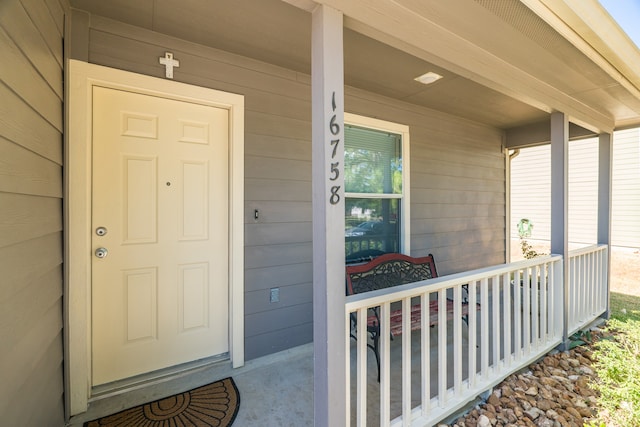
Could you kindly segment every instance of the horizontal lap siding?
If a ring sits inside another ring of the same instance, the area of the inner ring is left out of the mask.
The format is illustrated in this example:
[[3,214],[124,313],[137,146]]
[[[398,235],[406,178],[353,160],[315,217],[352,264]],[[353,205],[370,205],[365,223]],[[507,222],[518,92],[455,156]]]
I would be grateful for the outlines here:
[[38,426],[64,426],[63,399],[62,283],[62,198],[63,58],[62,54],[64,15],[68,5],[57,0],[5,0],[0,7],[0,49],[5,65],[0,68],[0,207],[0,338],[3,344],[0,348],[0,410],[3,425]]
[[410,126],[410,141],[411,255],[418,256],[433,254],[440,275],[453,273],[505,262],[505,208],[504,157],[501,150],[502,134],[499,130],[459,119],[452,116],[351,89],[347,93],[351,95],[345,102],[348,111],[404,124]]
[[[90,62],[163,78],[164,68],[159,65],[157,58],[169,50],[180,62],[180,67],[174,70],[174,80],[245,95],[245,349],[247,360],[312,341],[311,89],[309,76],[217,50],[208,48],[92,15],[87,52],[75,51],[73,57],[88,57]],[[415,255],[433,252],[443,272],[459,271],[504,261],[504,162],[500,149],[501,135],[499,131],[348,87],[346,97],[346,111],[409,125],[411,134],[411,195],[414,201],[411,221],[413,229],[412,250]],[[271,288],[279,288],[280,302],[269,303]],[[464,246],[473,248],[474,253],[463,252]]]
[[[640,155],[640,129],[631,129],[615,132],[613,140],[612,199],[612,230],[611,243],[616,246],[640,247]],[[511,231],[513,239],[518,237],[517,224],[521,218],[529,218],[534,224],[531,240],[550,240],[550,145],[522,149],[520,154],[512,162],[512,183],[511,187],[512,215]],[[597,223],[598,165],[598,142],[597,138],[569,142],[569,242],[580,244],[592,244],[596,242]]]
[[[431,137],[427,130],[423,136],[416,132],[412,133],[411,181],[412,217],[411,227],[412,231],[411,243],[413,256],[430,254],[434,255],[440,275],[464,271],[504,262],[505,210],[504,159],[501,152],[500,134],[488,135],[477,134],[477,144],[489,153],[493,152],[494,156],[459,153],[445,149],[433,150],[431,158],[421,158],[413,155],[417,150],[413,148],[419,144],[430,145]],[[430,170],[431,162],[445,161],[462,165],[464,173],[452,168],[447,171],[421,172]],[[471,163],[466,157],[475,157]]]
[[584,244],[595,244],[597,240],[598,172],[598,155],[599,145],[597,139],[588,139],[570,142],[569,160],[569,241]]
[[[533,225],[532,235],[525,240],[550,240],[551,232],[551,174],[550,145],[522,149],[519,155],[512,161],[511,210],[512,220],[510,225],[513,238],[518,238],[518,222],[524,218],[529,219]],[[596,139],[591,139],[569,142],[569,187],[568,191],[569,203],[569,243],[592,244],[596,242],[597,213],[598,144]]]
[[614,133],[613,149],[614,148],[613,158],[612,221],[612,244],[620,246],[640,248],[640,129],[631,129]]
[[521,219],[529,219],[533,225],[531,236],[526,239],[550,241],[550,216],[551,166],[549,145],[521,149],[518,156],[511,161],[511,237],[516,240],[519,236],[517,226]]

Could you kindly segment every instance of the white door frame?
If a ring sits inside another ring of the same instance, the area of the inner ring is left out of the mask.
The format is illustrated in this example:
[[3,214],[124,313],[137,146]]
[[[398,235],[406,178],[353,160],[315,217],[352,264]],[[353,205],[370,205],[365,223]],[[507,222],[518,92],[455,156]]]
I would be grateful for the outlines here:
[[243,96],[105,67],[70,59],[68,70],[67,121],[68,125],[65,142],[64,195],[65,224],[64,279],[65,286],[64,327],[65,332],[64,355],[66,404],[70,415],[86,412],[91,392],[91,267],[92,248],[91,244],[92,130],[92,86],[98,86],[111,88],[224,108],[229,111],[229,254],[229,353],[234,369],[244,364],[244,102]]

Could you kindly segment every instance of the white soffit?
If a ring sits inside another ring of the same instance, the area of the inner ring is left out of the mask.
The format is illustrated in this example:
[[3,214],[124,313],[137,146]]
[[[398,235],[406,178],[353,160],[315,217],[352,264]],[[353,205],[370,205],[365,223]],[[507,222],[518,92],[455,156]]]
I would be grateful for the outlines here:
[[[632,73],[613,65],[545,4],[547,0],[323,0],[218,0],[214,3],[201,0],[140,0],[131,5],[129,0],[110,0],[108,7],[102,0],[70,0],[74,7],[107,18],[304,73],[310,70],[310,11],[322,3],[344,12],[345,32],[345,77],[348,85],[422,106],[460,115],[471,120],[503,128],[539,121],[552,111],[563,111],[576,123],[593,131],[611,131],[615,125],[640,123],[640,93],[622,71]],[[412,79],[430,69],[445,77],[432,86],[421,86]],[[571,15],[578,16],[567,4],[577,2],[591,4],[594,0],[557,0]],[[391,58],[398,62],[387,61],[373,69],[370,64],[377,58]],[[482,111],[466,101],[471,99],[484,104]],[[455,103],[456,96],[465,101]],[[460,104],[474,107],[465,109]]]
[[[575,83],[594,84],[579,71],[568,68],[566,62],[518,31],[507,22],[473,0],[452,0],[445,2],[434,0],[417,2],[412,0],[380,0],[373,6],[365,7],[357,0],[315,0],[344,11],[346,27],[469,79],[548,113],[555,111],[564,111],[577,123],[594,131],[611,131],[615,125],[614,114],[600,103],[577,98],[575,94],[590,89],[597,90],[598,86],[576,90]],[[593,71],[601,70],[590,62]],[[616,83],[607,76],[609,84]],[[566,78],[573,73],[576,78]],[[568,72],[557,73],[560,69]]]
[[640,50],[614,20],[610,16],[597,0],[520,0],[590,59],[605,71],[623,87],[635,96],[640,98]]

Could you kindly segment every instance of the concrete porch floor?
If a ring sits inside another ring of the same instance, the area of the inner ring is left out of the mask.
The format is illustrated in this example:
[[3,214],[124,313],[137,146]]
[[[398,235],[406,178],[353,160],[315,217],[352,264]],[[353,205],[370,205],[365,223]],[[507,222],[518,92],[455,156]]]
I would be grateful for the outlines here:
[[91,403],[87,412],[71,418],[68,427],[81,427],[85,421],[89,421],[174,394],[183,392],[201,385],[231,376],[235,382],[240,394],[240,409],[232,427],[254,426],[275,427],[282,426],[286,427],[313,426],[313,347],[311,343],[272,355],[249,361],[242,368],[232,369],[230,362],[221,362],[206,368],[202,368],[174,379],[159,382],[141,389],[98,400]]
[[[96,400],[91,403],[87,412],[74,417],[70,420],[69,427],[80,427],[86,422],[174,394],[182,392],[229,376],[233,377],[240,394],[240,408],[233,427],[255,426],[266,427],[288,427],[313,426],[313,344],[305,345],[247,362],[244,367],[233,370],[229,361],[222,362],[181,375],[177,378],[160,381],[136,390]],[[401,414],[402,393],[401,366],[402,337],[398,337],[391,342],[391,412],[394,417]],[[368,425],[379,425],[379,385],[377,381],[377,369],[373,352],[368,349],[367,354],[368,387],[367,393]],[[414,331],[411,338],[412,344],[412,406],[420,404],[420,331]],[[437,351],[435,344],[437,340],[437,328],[431,328],[431,370],[432,394],[435,394],[438,376]],[[356,392],[355,361],[355,341],[351,340],[351,424],[355,426]],[[451,372],[451,362],[447,369]]]

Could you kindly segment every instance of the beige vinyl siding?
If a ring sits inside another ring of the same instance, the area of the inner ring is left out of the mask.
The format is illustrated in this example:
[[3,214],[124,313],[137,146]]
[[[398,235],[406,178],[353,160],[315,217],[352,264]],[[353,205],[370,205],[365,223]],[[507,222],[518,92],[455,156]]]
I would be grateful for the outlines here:
[[2,343],[0,347],[0,412],[3,426],[64,426],[63,383],[62,294],[62,216],[63,42],[64,18],[68,5],[57,0],[4,0],[0,6],[0,53],[4,59],[0,72],[0,188],[0,337]]
[[612,196],[612,243],[617,246],[640,248],[640,129],[636,128],[623,131],[615,132],[613,146],[613,160],[612,179],[613,183]]
[[524,218],[529,219],[533,225],[532,235],[526,240],[537,240],[550,241],[550,201],[551,179],[550,145],[520,149],[519,155],[511,160],[511,221],[510,225],[512,239],[517,239],[519,235],[517,227],[519,221]]
[[[74,40],[73,58],[86,57],[93,63],[159,77],[164,77],[164,68],[158,64],[158,57],[170,50],[181,66],[174,71],[175,80],[245,95],[245,350],[247,360],[312,341],[311,97],[310,76],[243,57],[191,43],[96,16],[83,17],[77,21],[90,23],[87,41]],[[345,111],[409,125],[411,136],[411,225],[412,229],[411,252],[415,255],[434,253],[441,274],[504,262],[504,161],[501,151],[501,131],[352,88],[346,88]],[[275,287],[280,288],[280,303],[269,303],[269,290]],[[256,208],[259,212],[258,220],[253,219]]]
[[[612,246],[640,247],[640,156],[640,129],[616,131],[613,138],[612,200]],[[518,238],[517,223],[522,218],[528,218],[534,223],[534,229],[530,240],[550,241],[550,145],[522,149],[520,154],[512,162],[511,182],[512,218],[510,226],[513,239]],[[597,242],[598,166],[598,138],[591,138],[569,142],[569,241],[573,244],[592,244]]]
[[598,157],[599,147],[597,137],[569,142],[569,241],[574,243],[587,244],[597,244],[597,217],[598,195]]

